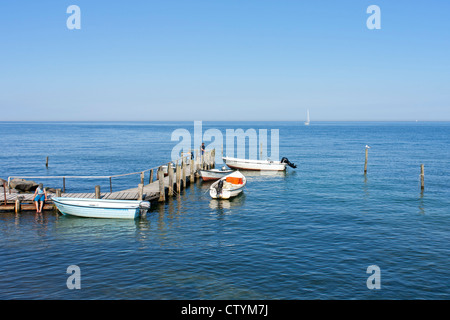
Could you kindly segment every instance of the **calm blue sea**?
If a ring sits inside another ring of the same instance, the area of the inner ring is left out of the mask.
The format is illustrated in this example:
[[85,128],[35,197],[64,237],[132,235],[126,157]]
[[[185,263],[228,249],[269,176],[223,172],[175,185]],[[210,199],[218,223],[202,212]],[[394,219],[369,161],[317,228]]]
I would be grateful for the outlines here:
[[[209,184],[199,182],[189,187],[179,196],[161,205],[155,204],[146,218],[133,221],[86,219],[58,216],[51,212],[40,215],[28,211],[20,214],[0,213],[0,299],[360,299],[448,299],[450,295],[450,123],[403,122],[312,122],[309,127],[297,122],[203,122],[203,129],[216,128],[225,134],[226,129],[279,129],[280,157],[286,156],[298,165],[297,169],[288,168],[287,173],[270,176],[249,173],[245,193],[231,201],[214,201],[206,194]],[[0,177],[5,179],[9,176],[108,175],[139,171],[168,162],[176,141],[170,141],[174,129],[185,128],[193,133],[193,122],[45,122],[34,123],[0,122]],[[82,181],[67,179],[67,192],[93,192],[96,183],[108,192],[109,181]],[[69,290],[66,285],[68,265],[78,265],[81,271],[81,290]],[[366,282],[369,276],[366,269],[373,264],[380,268],[381,289],[368,290]],[[139,176],[113,179],[113,190],[136,187]],[[363,175],[365,144],[370,145],[368,175]],[[422,162],[425,166],[425,191],[420,193],[419,176]],[[46,186],[62,188],[61,180],[42,180]],[[49,169],[44,165],[49,155]]]

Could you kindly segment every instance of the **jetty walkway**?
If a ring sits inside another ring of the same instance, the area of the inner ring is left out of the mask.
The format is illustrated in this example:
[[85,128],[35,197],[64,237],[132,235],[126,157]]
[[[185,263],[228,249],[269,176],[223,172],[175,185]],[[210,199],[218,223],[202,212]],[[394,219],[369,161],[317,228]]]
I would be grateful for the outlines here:
[[[34,197],[34,193],[10,193],[10,181],[14,178],[27,178],[52,179],[59,178],[63,179],[63,190],[57,188],[55,193],[51,193],[47,192],[48,199],[45,203],[44,210],[56,209],[51,200],[52,197],[84,198],[99,199],[124,200],[142,200],[163,202],[170,197],[180,193],[187,185],[196,181],[199,176],[198,171],[202,169],[210,169],[215,167],[215,149],[209,151],[205,151],[203,156],[199,156],[199,150],[196,150],[196,157],[191,153],[184,155],[176,161],[167,163],[163,165],[138,172],[109,176],[73,176],[13,177],[8,177],[8,184],[4,186],[4,191],[0,196],[0,211],[14,211],[17,213],[21,211],[31,210],[35,210]],[[80,179],[102,179],[109,178],[110,184],[110,192],[101,192],[99,185],[95,186],[95,192],[89,193],[69,193],[65,192],[65,178]],[[127,175],[140,175],[140,181],[135,188],[128,189],[112,192],[112,178],[124,176]],[[145,172],[149,172],[149,179],[147,184],[144,184]]]

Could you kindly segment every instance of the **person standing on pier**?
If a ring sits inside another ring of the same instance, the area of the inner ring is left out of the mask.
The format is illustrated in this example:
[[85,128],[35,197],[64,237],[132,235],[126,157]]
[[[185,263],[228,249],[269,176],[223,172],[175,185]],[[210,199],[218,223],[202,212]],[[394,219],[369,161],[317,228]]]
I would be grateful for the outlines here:
[[204,141],[201,146],[201,155],[204,155],[205,147]]
[[41,182],[36,190],[35,189],[34,199],[36,207],[36,211],[37,213],[41,213],[43,208],[44,203],[47,199],[47,195],[46,191],[43,187],[43,185]]

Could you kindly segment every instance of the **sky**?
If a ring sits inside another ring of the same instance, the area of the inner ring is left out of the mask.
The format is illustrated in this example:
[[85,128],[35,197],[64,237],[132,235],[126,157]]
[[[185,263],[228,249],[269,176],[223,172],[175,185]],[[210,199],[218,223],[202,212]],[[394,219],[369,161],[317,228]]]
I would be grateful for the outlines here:
[[[413,1],[355,0],[351,1],[251,0],[218,0],[100,1],[63,0],[47,1],[1,0],[0,5],[0,121],[164,121],[171,120],[304,121],[309,108],[311,121],[450,121],[450,0]],[[370,5],[379,5],[381,29],[369,29],[365,23],[371,14],[366,12]],[[81,29],[69,29],[66,22],[72,14],[66,12],[70,4],[80,7]]]

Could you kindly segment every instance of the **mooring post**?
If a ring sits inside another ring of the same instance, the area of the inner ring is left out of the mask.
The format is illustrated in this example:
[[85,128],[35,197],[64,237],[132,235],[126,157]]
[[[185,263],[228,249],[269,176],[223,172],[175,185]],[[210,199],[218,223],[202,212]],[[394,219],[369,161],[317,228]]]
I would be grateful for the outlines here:
[[194,183],[195,181],[195,176],[194,172],[195,174],[194,165],[195,167],[194,163],[194,159],[191,159],[190,162],[190,183]]
[[368,149],[366,146],[365,153],[365,161],[364,170],[364,174],[367,174],[367,170],[368,158]]
[[141,172],[140,177],[140,184],[144,184],[144,180],[145,174],[144,172]]
[[181,191],[181,169],[177,160],[176,169],[176,185],[177,193],[179,194]]
[[152,168],[150,171],[149,184],[153,182],[154,171]]
[[65,177],[63,177],[63,193],[65,193]]
[[173,187],[174,183],[173,176],[174,172],[172,163],[169,163],[168,166],[169,185],[168,188],[168,196],[172,197],[173,195]]
[[138,184],[138,199],[136,200],[145,200],[143,199],[144,197],[144,184],[142,183],[143,184]]
[[16,214],[20,212],[21,210],[21,200],[18,196],[15,203],[15,212]]
[[6,191],[7,185],[6,187],[6,182],[3,183],[4,195],[4,203],[6,207],[7,204]]
[[159,189],[160,194],[159,195],[159,202],[164,202],[165,200],[165,194],[164,179],[164,175],[162,167],[160,167],[158,171]]
[[[61,189],[56,189],[55,194],[56,197],[61,197]],[[58,211],[58,210],[54,202],[53,204],[53,208],[57,213]]]
[[421,164],[421,172],[420,176],[421,182],[421,189],[423,192],[424,188],[424,164]]
[[101,192],[100,187],[101,186],[97,185],[95,187],[95,197],[96,199],[100,199],[101,197]]
[[215,166],[215,162],[216,150],[215,147],[212,151],[212,167],[214,170]]
[[186,186],[186,167],[185,158],[182,158],[182,183],[184,189]]
[[46,167],[48,168],[49,161],[49,157],[47,155],[46,160]]
[[109,177],[110,187],[110,193],[112,193],[112,177]]

